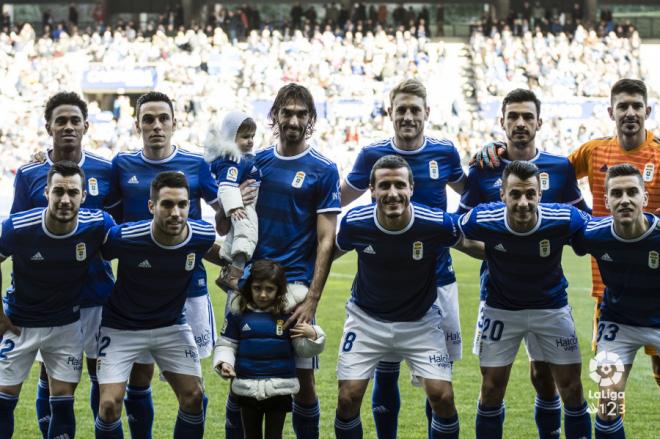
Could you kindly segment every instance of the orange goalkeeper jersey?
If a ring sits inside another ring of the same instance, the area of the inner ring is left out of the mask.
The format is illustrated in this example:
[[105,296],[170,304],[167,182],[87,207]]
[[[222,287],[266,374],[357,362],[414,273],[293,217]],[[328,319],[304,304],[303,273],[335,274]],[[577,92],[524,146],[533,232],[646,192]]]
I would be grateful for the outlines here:
[[[593,198],[593,216],[607,216],[611,214],[605,206],[605,178],[608,167],[624,163],[633,164],[642,174],[646,189],[649,194],[649,201],[646,211],[653,213],[660,207],[660,138],[654,136],[651,131],[647,131],[647,136],[645,142],[635,149],[628,151],[621,148],[616,137],[603,138],[589,141],[583,144],[568,157],[574,168],[578,179],[588,177],[589,184]],[[591,258],[592,265],[593,283],[592,296],[601,298],[604,291],[604,286],[595,259]]]

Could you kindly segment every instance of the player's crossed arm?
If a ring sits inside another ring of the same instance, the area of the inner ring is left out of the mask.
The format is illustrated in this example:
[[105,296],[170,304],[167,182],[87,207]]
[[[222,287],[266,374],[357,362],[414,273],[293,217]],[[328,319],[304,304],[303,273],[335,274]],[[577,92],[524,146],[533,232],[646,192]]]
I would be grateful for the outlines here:
[[479,241],[471,240],[466,238],[461,234],[459,241],[452,247],[476,259],[483,260],[485,256],[485,247],[483,242]]

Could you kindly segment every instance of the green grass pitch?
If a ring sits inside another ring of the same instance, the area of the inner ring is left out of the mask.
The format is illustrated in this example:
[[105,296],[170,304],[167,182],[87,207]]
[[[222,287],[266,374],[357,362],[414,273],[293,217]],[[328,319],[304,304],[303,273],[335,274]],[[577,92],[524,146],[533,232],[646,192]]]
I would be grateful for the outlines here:
[[[337,391],[335,369],[339,340],[341,336],[344,318],[344,307],[356,268],[355,254],[349,254],[335,262],[324,292],[318,313],[318,321],[328,335],[328,344],[321,358],[321,369],[317,374],[317,387],[321,402],[321,438],[334,438],[333,425]],[[452,252],[459,285],[463,338],[463,360],[455,364],[454,387],[461,425],[461,437],[473,438],[476,407],[480,383],[480,376],[477,359],[470,351],[479,298],[478,289],[479,262],[457,252]],[[660,420],[660,395],[651,376],[649,358],[639,351],[626,393],[626,408],[625,423],[628,436],[634,438],[657,438],[657,425]],[[577,257],[567,249],[563,264],[569,280],[569,300],[572,306],[583,358],[582,380],[587,397],[598,389],[588,376],[593,302],[590,296],[590,272],[588,259]],[[535,394],[528,378],[528,363],[525,351],[521,348],[515,363],[506,395],[506,414],[504,438],[532,438],[536,436],[533,412]],[[402,401],[399,422],[399,438],[424,438],[426,433],[426,419],[424,413],[424,397],[422,389],[411,387],[407,368],[402,367],[400,383]],[[212,371],[210,358],[202,362],[206,387],[210,399],[206,427],[206,437],[219,438],[224,436],[224,405],[228,385]],[[33,367],[30,376],[26,381],[15,414],[16,424],[15,438],[39,438],[34,406],[38,369]],[[177,410],[177,402],[167,384],[154,380],[153,387],[156,416],[153,438],[171,438]],[[83,438],[93,438],[93,422],[88,403],[89,379],[84,372],[76,394],[77,436]],[[362,420],[366,439],[376,437],[370,407],[370,389],[362,406]],[[211,292],[221,328],[225,295],[214,286]],[[10,263],[4,263],[3,291],[9,281]],[[283,436],[289,438],[294,437],[288,419]],[[217,275],[216,267],[210,267],[208,279],[212,281]],[[129,437],[124,417],[125,435]],[[594,399],[588,399],[591,404],[597,403]]]

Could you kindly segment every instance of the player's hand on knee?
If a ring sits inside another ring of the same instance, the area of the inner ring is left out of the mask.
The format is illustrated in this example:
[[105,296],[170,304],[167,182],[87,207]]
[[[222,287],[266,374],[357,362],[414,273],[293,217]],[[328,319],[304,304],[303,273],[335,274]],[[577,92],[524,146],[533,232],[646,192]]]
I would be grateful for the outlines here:
[[15,326],[11,320],[5,313],[0,316],[0,338],[5,334],[5,332],[9,331],[13,333],[18,336],[20,336],[21,332],[19,328]]
[[470,166],[474,164],[482,169],[487,167],[493,169],[499,166],[500,162],[499,158],[506,150],[506,146],[505,142],[495,141],[494,142],[490,142],[483,146],[481,150],[476,153],[469,162]]
[[240,188],[243,204],[245,206],[255,203],[256,198],[258,189],[250,186],[257,182],[253,179],[248,179],[239,185],[239,190]]

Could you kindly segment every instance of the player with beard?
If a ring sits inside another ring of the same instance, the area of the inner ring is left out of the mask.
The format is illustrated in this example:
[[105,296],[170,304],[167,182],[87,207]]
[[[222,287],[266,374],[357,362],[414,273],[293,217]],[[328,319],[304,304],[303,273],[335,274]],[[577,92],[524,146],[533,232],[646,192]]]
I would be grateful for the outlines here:
[[[444,139],[436,139],[425,135],[424,130],[430,111],[426,98],[426,90],[423,84],[415,79],[408,79],[395,86],[390,92],[390,106],[387,111],[394,127],[394,137],[364,147],[359,153],[352,170],[343,183],[341,189],[342,205],[346,206],[356,199],[369,188],[369,176],[374,163],[383,156],[396,155],[405,159],[413,170],[415,191],[412,196],[413,201],[446,211],[447,205],[446,185],[448,185],[459,194],[463,192],[466,179],[460,160],[460,155],[451,141]],[[398,381],[401,358],[385,356],[376,368],[372,401],[372,410],[379,439],[394,438],[397,434],[400,401]],[[443,315],[443,328],[451,361],[461,360],[462,354],[462,341],[459,315],[458,288],[449,249],[439,251],[436,278],[437,293]],[[432,423],[431,407],[427,400],[426,408],[429,430]]]
[[[532,91],[523,89],[514,89],[503,99],[500,123],[507,136],[507,148],[500,161],[500,165],[494,168],[481,168],[473,164],[470,168],[466,188],[461,198],[460,211],[465,212],[479,204],[499,201],[502,184],[502,171],[513,160],[524,160],[533,163],[540,169],[541,201],[545,203],[564,203],[573,205],[583,210],[589,211],[578,187],[574,169],[566,157],[557,156],[538,150],[535,142],[536,134],[543,124],[540,115],[541,103]],[[530,361],[530,377],[537,394],[535,400],[535,421],[541,439],[554,437],[561,428],[561,403],[550,368],[544,357],[534,334],[530,333],[524,340]],[[481,332],[480,323],[487,290],[482,289],[482,293],[473,345],[473,353],[477,355]],[[483,262],[481,272],[483,277],[487,268],[487,264]]]
[[74,393],[82,373],[83,336],[80,307],[81,295],[84,285],[88,280],[89,264],[95,260],[107,232],[115,224],[110,215],[100,210],[79,209],[87,194],[84,189],[85,173],[76,163],[64,160],[51,165],[47,174],[44,194],[48,206],[12,214],[3,222],[0,234],[0,262],[11,256],[13,263],[12,283],[4,300],[5,312],[0,305],[0,439],[12,438],[14,423],[14,411],[23,382],[29,374],[31,365],[39,350],[48,374],[50,393],[49,401],[51,417],[46,437],[75,437]]
[[[308,143],[316,121],[316,110],[312,95],[306,87],[291,83],[279,90],[269,113],[273,128],[279,142],[256,153],[255,163],[262,176],[256,208],[260,223],[258,241],[253,256],[253,260],[266,259],[274,260],[285,268],[289,293],[299,303],[286,323],[286,328],[298,322],[313,323],[315,314],[331,265],[335,236],[337,215],[340,211],[339,178],[337,166]],[[300,382],[300,392],[294,396],[292,420],[294,430],[298,438],[313,439],[319,437],[320,408],[315,388],[314,368],[318,367],[318,358],[296,358],[297,375]],[[234,404],[230,397],[228,404],[227,424],[240,426],[235,413],[229,413]]]

